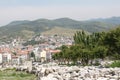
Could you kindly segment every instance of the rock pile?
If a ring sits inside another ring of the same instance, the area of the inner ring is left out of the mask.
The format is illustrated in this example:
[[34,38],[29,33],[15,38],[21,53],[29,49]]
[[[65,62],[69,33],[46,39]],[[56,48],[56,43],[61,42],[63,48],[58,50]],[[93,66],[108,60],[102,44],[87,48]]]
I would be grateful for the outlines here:
[[54,65],[48,64],[44,65],[46,64],[42,65],[34,65],[32,70],[29,72],[32,73],[38,76],[38,80],[120,80],[120,68],[103,68],[92,66],[81,67],[75,66],[67,67],[69,66],[59,66],[55,64]]
[[72,66],[74,67],[62,67],[48,68],[44,68],[44,72],[42,68],[41,71],[37,74],[42,74],[42,77],[41,75],[37,76],[39,77],[39,80],[120,80],[119,75],[119,73],[120,69],[118,68],[113,68],[115,69],[111,68],[106,69],[108,68],[101,68],[103,69],[99,68],[91,67],[86,67],[80,68],[76,66]]

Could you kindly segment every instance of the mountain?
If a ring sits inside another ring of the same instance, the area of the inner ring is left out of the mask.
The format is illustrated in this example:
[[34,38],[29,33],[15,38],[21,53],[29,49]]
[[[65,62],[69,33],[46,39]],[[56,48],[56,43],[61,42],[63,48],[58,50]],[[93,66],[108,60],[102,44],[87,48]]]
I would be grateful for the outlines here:
[[96,21],[108,23],[116,25],[119,25],[120,23],[120,17],[113,17],[109,18],[102,19],[104,18],[102,18],[90,20],[91,21]]
[[49,30],[53,30],[57,29],[54,27],[65,28],[66,32],[68,28],[69,29],[72,29],[69,31],[76,29],[80,30],[84,30],[90,33],[95,32],[105,31],[115,27],[116,26],[120,24],[120,17],[111,17],[113,18],[101,19],[95,19],[84,21],[79,21],[68,18],[61,18],[53,20],[43,19],[39,19],[32,21],[25,20],[21,21],[14,21],[5,26],[0,27],[0,40],[7,40],[12,39],[16,37],[20,37],[24,39],[28,39],[32,37],[34,35],[40,33],[46,32],[48,31],[49,33]]

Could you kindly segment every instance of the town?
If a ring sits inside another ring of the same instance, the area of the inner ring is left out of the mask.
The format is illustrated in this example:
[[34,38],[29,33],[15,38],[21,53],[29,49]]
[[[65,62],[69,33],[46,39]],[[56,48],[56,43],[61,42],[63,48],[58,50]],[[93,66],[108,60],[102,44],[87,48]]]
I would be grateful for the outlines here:
[[[48,62],[52,61],[52,55],[60,52],[60,49],[57,49],[63,45],[65,45],[69,46],[73,44],[74,42],[73,38],[72,37],[68,37],[56,35],[50,36],[38,35],[40,36],[36,36],[30,39],[28,40],[30,41],[23,41],[22,39],[18,38],[12,40],[9,44],[5,43],[1,43],[0,46],[0,65],[1,67],[5,67],[9,65],[15,65],[13,66],[23,65],[25,61],[42,62],[40,63]],[[26,45],[24,44],[31,41],[38,42],[38,43],[33,45],[29,44]]]

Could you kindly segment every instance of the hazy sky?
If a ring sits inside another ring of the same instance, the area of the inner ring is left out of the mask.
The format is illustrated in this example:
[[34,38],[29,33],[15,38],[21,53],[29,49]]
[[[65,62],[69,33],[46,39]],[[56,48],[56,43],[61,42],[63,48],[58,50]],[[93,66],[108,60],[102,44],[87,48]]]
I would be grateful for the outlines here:
[[33,20],[41,18],[54,19],[58,18],[67,17],[78,20],[84,20],[94,18],[103,18],[115,16],[120,16],[120,0],[0,0],[0,26],[3,25],[7,24],[12,21],[17,20]]

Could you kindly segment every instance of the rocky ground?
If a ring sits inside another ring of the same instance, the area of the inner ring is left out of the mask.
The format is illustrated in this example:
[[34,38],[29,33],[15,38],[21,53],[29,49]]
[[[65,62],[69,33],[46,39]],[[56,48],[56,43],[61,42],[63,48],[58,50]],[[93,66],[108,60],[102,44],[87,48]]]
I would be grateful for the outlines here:
[[20,70],[25,71],[29,73],[33,73],[34,74],[38,77],[37,80],[120,80],[120,68],[105,68],[97,66],[88,66],[84,67],[74,66],[69,67],[67,66],[58,66],[58,65],[54,63],[50,63],[48,64],[44,64],[40,65],[36,64],[33,66],[32,67],[31,71],[29,68],[21,67],[17,67],[17,70]]

